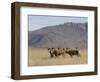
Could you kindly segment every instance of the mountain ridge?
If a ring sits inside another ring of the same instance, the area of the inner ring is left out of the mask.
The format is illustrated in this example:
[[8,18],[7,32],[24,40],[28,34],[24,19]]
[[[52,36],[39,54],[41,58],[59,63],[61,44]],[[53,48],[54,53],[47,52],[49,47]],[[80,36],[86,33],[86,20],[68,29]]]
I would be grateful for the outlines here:
[[28,36],[28,43],[29,47],[40,48],[56,47],[70,47],[74,48],[77,47],[82,48],[86,48],[87,46],[87,23],[75,23],[69,22],[71,23],[65,23],[57,25],[43,27],[43,28],[33,31],[29,31]]

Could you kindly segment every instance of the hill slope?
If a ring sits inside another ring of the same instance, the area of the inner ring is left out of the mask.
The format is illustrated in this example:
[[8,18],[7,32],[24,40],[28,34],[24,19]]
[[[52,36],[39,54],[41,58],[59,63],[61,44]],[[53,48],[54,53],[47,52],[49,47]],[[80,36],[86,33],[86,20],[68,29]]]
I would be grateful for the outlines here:
[[62,24],[51,26],[44,27],[38,30],[33,31],[29,31],[28,38],[28,43],[29,47],[41,48],[56,47],[62,47],[63,49],[63,47],[67,48],[65,47],[76,48],[74,47],[82,48],[86,48],[87,46],[87,23],[65,23],[63,24]]

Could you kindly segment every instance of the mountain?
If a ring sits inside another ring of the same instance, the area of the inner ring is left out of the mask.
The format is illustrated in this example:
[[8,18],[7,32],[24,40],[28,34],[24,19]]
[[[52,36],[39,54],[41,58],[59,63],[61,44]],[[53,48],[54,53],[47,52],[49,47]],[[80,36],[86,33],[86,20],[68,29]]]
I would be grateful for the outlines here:
[[58,47],[65,48],[67,47],[74,48],[78,47],[76,48],[86,48],[87,46],[87,27],[88,29],[87,25],[88,27],[87,23],[76,23],[68,22],[70,23],[66,23],[52,26],[47,26],[37,30],[33,31],[29,31],[28,36],[28,43],[29,47],[39,48]]

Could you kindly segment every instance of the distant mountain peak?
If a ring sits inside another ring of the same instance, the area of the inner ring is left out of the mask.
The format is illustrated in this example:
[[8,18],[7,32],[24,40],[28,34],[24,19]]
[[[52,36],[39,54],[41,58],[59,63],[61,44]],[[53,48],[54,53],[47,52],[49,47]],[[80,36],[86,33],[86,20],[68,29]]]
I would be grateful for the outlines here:
[[88,29],[87,25],[88,27],[87,23],[78,23],[66,22],[68,23],[58,24],[60,25],[47,26],[37,30],[33,31],[29,31],[28,39],[28,43],[29,47],[36,47],[41,48],[56,47],[73,47],[86,48],[87,46],[87,27]]

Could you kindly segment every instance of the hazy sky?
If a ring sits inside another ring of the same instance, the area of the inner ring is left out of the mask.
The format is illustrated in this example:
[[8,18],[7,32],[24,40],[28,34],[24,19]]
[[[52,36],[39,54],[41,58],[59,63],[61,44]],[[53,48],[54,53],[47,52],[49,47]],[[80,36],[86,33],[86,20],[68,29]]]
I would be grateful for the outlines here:
[[55,25],[62,24],[66,22],[71,22],[80,23],[84,23],[88,21],[87,17],[77,17],[63,16],[44,16],[40,15],[42,16],[36,15],[30,15],[29,14],[28,19],[29,25],[28,23],[29,27],[28,26],[29,30],[29,31],[36,30],[46,26],[50,26]]

